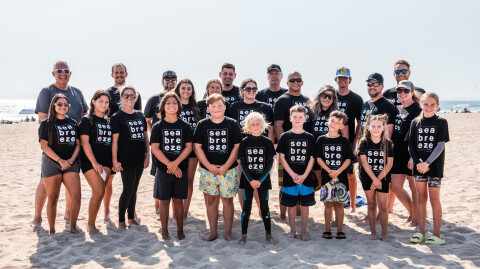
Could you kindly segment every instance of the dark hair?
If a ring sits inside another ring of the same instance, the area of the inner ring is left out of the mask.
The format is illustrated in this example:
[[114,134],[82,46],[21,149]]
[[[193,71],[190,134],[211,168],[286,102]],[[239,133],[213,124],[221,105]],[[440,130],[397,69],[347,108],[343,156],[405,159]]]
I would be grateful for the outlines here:
[[116,63],[112,66],[111,70],[112,68],[112,75],[114,72],[114,68],[117,66],[122,66],[124,68],[125,72],[126,73],[127,73],[127,69],[125,65],[122,63]]
[[320,100],[321,95],[325,93],[327,91],[331,91],[333,94],[332,103],[326,112],[329,114],[333,111],[338,109],[337,106],[337,97],[336,92],[334,87],[330,85],[325,85],[321,87],[310,106],[310,108],[316,118],[317,117],[322,113],[322,105]]
[[329,115],[329,117],[335,117],[342,120],[343,124],[346,125],[348,121],[348,116],[343,112],[339,110],[336,110],[332,111]]
[[222,70],[226,68],[229,69],[233,69],[234,73],[235,71],[235,66],[233,64],[229,63],[224,63],[221,68],[221,71],[224,71]]
[[[254,83],[256,87],[258,87],[257,82],[255,80],[251,78],[246,78],[248,79],[243,80],[241,84],[240,83],[240,88],[243,90],[246,86],[247,83],[252,82]],[[243,98],[243,93],[241,90],[240,93],[241,98]]]
[[[97,101],[101,96],[107,96],[110,102],[111,100],[110,94],[105,90],[101,90],[101,89],[95,92],[91,100],[90,105],[90,109],[88,114],[88,118],[89,118],[91,123],[93,124],[93,119],[92,115],[94,114],[95,110],[95,106],[93,105],[93,101]],[[109,108],[107,108],[107,110],[105,112],[104,118],[108,118],[109,112]]]
[[52,99],[50,103],[48,112],[47,121],[47,128],[48,144],[50,147],[54,144],[52,143],[53,135],[53,131],[55,124],[57,120],[55,108],[55,105],[58,99],[63,98],[67,101],[68,104],[70,104],[68,99],[64,94],[58,93]]
[[192,89],[192,94],[189,98],[189,104],[193,113],[194,120],[197,122],[201,120],[200,112],[196,99],[196,94],[193,83],[190,79],[186,78],[185,78],[181,80],[180,80],[176,86],[174,90],[175,93],[179,96],[180,96],[180,88],[182,84],[187,84],[191,85]]
[[410,64],[405,60],[397,60],[394,65],[394,69],[397,65],[401,64],[405,64],[409,70],[410,68]]
[[180,118],[181,116],[182,108],[181,101],[177,94],[174,92],[169,92],[165,94],[161,100],[159,106],[159,112],[157,115],[159,119],[163,119],[166,117],[165,108],[166,103],[169,98],[174,98],[177,102],[178,109],[177,112],[177,118]]

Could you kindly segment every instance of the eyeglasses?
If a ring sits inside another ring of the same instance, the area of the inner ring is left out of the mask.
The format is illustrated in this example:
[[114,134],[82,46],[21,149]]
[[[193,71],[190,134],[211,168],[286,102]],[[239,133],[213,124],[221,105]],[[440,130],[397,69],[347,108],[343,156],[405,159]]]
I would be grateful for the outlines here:
[[69,74],[70,72],[70,70],[68,69],[55,69],[54,72],[56,72],[58,74],[63,74],[61,73]]
[[367,85],[369,87],[378,87],[382,85],[381,83],[377,82],[372,83],[368,82]]
[[324,99],[333,100],[333,95],[329,94],[322,93],[321,95],[320,93],[320,98]]
[[406,74],[408,73],[408,69],[403,69],[401,70],[397,70],[393,71],[396,73],[394,74],[401,74],[399,73]]
[[176,81],[177,79],[173,77],[165,77],[164,80],[168,82],[172,81]]
[[407,94],[411,91],[407,89],[405,89],[399,88],[401,89],[396,89],[397,94],[403,93],[406,94]]
[[67,108],[71,106],[69,103],[54,103],[55,106],[62,108],[62,107],[66,107]]
[[251,92],[251,91],[255,92],[259,89],[256,87],[246,87],[242,89],[247,92]]
[[292,83],[298,82],[298,83],[302,82],[302,78],[291,78],[290,77],[289,82]]
[[132,99],[135,99],[136,98],[136,94],[125,94],[121,96],[125,99],[130,99],[128,98]]

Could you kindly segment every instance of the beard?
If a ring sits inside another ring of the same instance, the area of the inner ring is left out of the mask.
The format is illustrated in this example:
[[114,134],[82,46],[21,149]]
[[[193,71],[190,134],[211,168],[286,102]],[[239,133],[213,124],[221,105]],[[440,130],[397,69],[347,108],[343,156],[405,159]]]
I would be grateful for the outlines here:
[[379,96],[381,92],[373,92],[373,93],[369,91],[368,93],[370,97],[375,98]]

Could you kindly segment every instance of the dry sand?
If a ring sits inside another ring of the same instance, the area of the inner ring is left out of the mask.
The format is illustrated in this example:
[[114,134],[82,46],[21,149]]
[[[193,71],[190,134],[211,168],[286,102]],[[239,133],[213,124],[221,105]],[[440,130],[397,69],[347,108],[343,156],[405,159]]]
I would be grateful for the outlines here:
[[[34,232],[29,225],[34,213],[34,195],[40,174],[40,160],[41,152],[37,139],[38,123],[26,123],[0,126],[0,192],[0,268],[22,267],[85,268],[108,267],[163,268],[174,267],[231,268],[260,267],[289,268],[293,267],[380,268],[421,267],[470,268],[480,266],[480,187],[475,183],[480,177],[480,165],[477,160],[480,150],[480,142],[476,140],[480,133],[480,113],[442,115],[449,120],[451,141],[446,146],[446,175],[442,184],[443,222],[441,233],[448,243],[444,246],[412,245],[408,239],[416,230],[404,224],[408,214],[397,199],[394,214],[390,214],[388,231],[392,242],[370,241],[368,224],[358,220],[366,216],[366,206],[358,208],[358,214],[346,214],[345,225],[346,240],[322,240],[321,235],[324,230],[323,205],[319,203],[311,208],[308,229],[312,239],[309,243],[287,237],[288,225],[278,220],[278,200],[276,183],[271,193],[270,207],[273,220],[272,227],[273,236],[280,241],[278,245],[269,245],[265,241],[263,224],[258,216],[257,210],[252,211],[247,244],[243,247],[220,238],[213,242],[203,242],[200,237],[208,231],[203,196],[197,189],[197,178],[190,215],[185,224],[186,240],[176,240],[176,224],[170,224],[171,241],[163,241],[159,233],[160,225],[154,212],[152,192],[154,178],[145,170],[138,189],[137,210],[142,224],[130,230],[121,231],[107,225],[98,217],[97,224],[102,233],[91,235],[85,232],[75,235],[64,231],[63,211],[65,207],[63,188],[58,205],[57,234],[49,236],[46,230]],[[87,206],[92,193],[82,174],[82,204],[80,216],[87,217]],[[118,200],[122,185],[118,175],[114,182],[114,192],[112,200],[112,219],[117,220]],[[239,216],[241,212],[236,200],[235,205],[234,237],[239,240],[241,232]],[[432,233],[430,204],[428,205],[427,234]],[[86,220],[80,220],[78,225],[86,232]],[[48,228],[45,208],[43,214],[43,227]],[[222,235],[225,228],[221,218],[218,231]],[[364,195],[359,183],[358,194]],[[103,204],[98,215],[103,217]]]

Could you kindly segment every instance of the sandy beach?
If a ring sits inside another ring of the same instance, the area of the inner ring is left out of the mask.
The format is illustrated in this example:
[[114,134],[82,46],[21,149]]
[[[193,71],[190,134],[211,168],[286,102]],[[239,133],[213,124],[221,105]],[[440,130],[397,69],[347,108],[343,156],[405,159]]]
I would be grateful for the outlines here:
[[[239,246],[236,241],[227,241],[221,237],[213,242],[203,242],[200,236],[206,234],[208,226],[203,198],[198,189],[198,179],[195,179],[195,187],[189,216],[185,223],[186,240],[180,241],[176,238],[176,224],[170,223],[171,241],[163,241],[159,232],[160,224],[155,214],[152,193],[154,178],[145,169],[139,186],[137,202],[137,212],[141,220],[141,225],[125,231],[117,230],[116,225],[108,225],[103,222],[103,204],[100,209],[97,225],[102,232],[95,234],[86,233],[86,219],[79,220],[78,224],[83,231],[75,235],[64,230],[65,223],[63,216],[65,206],[63,186],[58,206],[57,234],[49,236],[47,230],[33,231],[29,224],[34,215],[34,194],[39,180],[41,151],[37,138],[38,123],[27,123],[0,125],[0,192],[0,268],[96,268],[100,267],[129,268],[171,268],[184,267],[207,268],[244,268],[248,267],[305,268],[399,268],[403,267],[440,268],[467,268],[480,267],[480,186],[475,183],[480,176],[480,164],[477,160],[480,149],[480,142],[475,140],[480,132],[480,113],[467,114],[440,114],[449,121],[450,140],[446,147],[445,177],[442,182],[441,195],[443,210],[443,222],[441,233],[447,244],[442,246],[409,243],[409,239],[417,229],[404,224],[408,214],[399,201],[395,203],[394,213],[389,215],[388,231],[392,241],[369,240],[369,224],[360,220],[366,215],[367,206],[359,207],[356,214],[346,214],[345,225],[346,240],[326,240],[321,237],[324,227],[323,204],[319,203],[316,195],[317,205],[311,208],[308,230],[313,240],[306,242],[286,237],[289,226],[279,220],[278,191],[276,180],[272,181],[274,188],[270,194],[270,209],[272,217],[272,234],[279,242],[278,246],[266,244],[263,224],[256,209],[252,210],[247,245]],[[82,195],[82,204],[80,216],[86,218],[91,189],[81,173]],[[114,193],[112,199],[112,220],[117,220],[118,200],[122,187],[120,176],[116,176],[114,183]],[[240,218],[241,210],[235,198],[234,238],[238,240],[241,235]],[[427,235],[431,234],[433,228],[430,204],[428,204]],[[224,227],[221,215],[218,234],[223,235]],[[45,207],[43,213],[43,227],[48,229]],[[358,193],[365,196],[359,182]],[[276,179],[276,171],[272,178]]]

